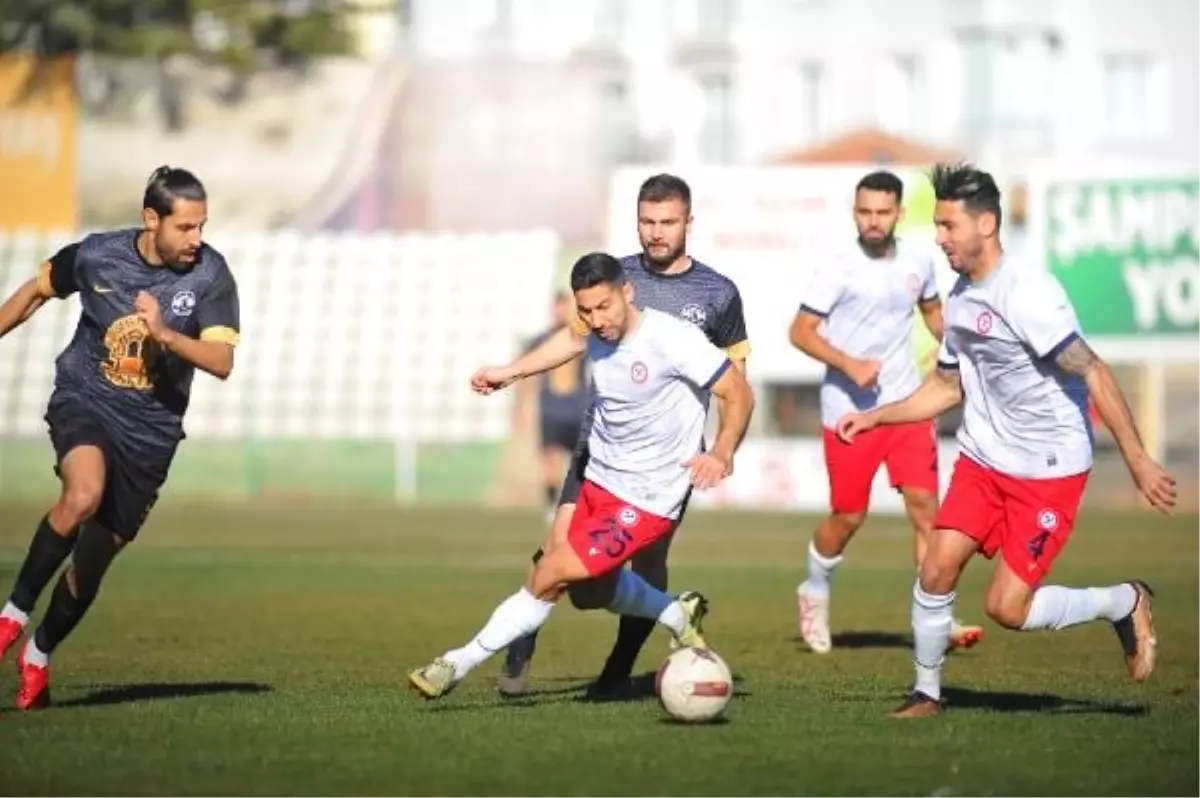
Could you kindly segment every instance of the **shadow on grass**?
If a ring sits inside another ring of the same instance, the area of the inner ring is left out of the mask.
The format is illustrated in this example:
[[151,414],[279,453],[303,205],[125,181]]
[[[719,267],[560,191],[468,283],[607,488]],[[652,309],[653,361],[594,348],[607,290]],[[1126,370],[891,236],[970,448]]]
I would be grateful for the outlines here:
[[861,649],[871,648],[892,649],[912,649],[912,639],[910,635],[883,631],[848,631],[833,634],[831,640],[834,648]]
[[722,715],[710,720],[705,721],[691,722],[669,717],[660,718],[657,722],[663,725],[696,728],[716,727],[725,726],[730,724],[730,719]]
[[1142,716],[1148,712],[1147,706],[1069,698],[1056,695],[1040,693],[1024,693],[978,690],[962,688],[944,688],[942,697],[947,710],[964,709],[974,709],[1013,713],[1026,712],[1045,712],[1067,714],[1102,714],[1126,716]]
[[[579,677],[554,677],[543,680],[568,685],[543,689],[535,689],[523,696],[503,698],[499,697],[491,700],[444,704],[430,708],[431,712],[455,712],[515,708],[530,708],[561,703],[594,704],[614,704],[658,700],[655,685],[656,671],[649,671],[632,676],[624,686],[603,696],[590,696],[586,691],[592,680]],[[741,698],[748,697],[751,693],[737,686],[744,678],[734,673],[735,697]]]
[[[649,671],[634,676],[622,687],[615,691],[604,696],[580,696],[575,700],[586,703],[615,703],[645,701],[657,699],[656,680],[656,671]],[[742,676],[734,673],[733,680],[735,686],[734,693],[735,697],[746,697],[752,694],[737,686],[744,681]]]
[[[831,642],[834,649],[912,649],[912,639],[910,635],[893,632],[870,630],[856,630],[836,633],[831,636]],[[806,653],[811,653],[801,636],[791,636],[791,641],[799,646]]]
[[119,685],[98,685],[87,695],[55,703],[54,706],[62,708],[73,707],[100,706],[166,699],[172,699],[227,694],[260,694],[272,691],[269,685],[247,682],[221,682],[175,683],[150,683]]

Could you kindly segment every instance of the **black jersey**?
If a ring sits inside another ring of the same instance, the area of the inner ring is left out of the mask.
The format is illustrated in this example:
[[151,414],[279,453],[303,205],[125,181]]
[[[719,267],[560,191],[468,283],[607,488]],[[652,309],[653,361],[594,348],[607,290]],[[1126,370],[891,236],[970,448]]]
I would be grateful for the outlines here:
[[190,267],[182,269],[147,263],[135,246],[139,230],[129,229],[91,235],[58,251],[44,266],[38,281],[43,294],[63,298],[78,292],[82,310],[73,338],[56,360],[55,391],[80,395],[123,436],[152,447],[174,447],[183,436],[182,419],[188,404],[195,367],[155,343],[149,336],[144,323],[135,313],[134,300],[141,290],[157,298],[165,325],[191,337],[237,345],[239,334],[239,310],[236,283],[222,255],[205,244]]

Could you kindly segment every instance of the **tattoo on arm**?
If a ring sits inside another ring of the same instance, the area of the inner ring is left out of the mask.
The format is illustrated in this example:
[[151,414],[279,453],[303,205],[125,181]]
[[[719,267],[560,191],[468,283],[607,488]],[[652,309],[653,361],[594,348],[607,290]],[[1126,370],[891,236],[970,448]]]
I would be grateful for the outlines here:
[[1099,362],[1098,356],[1083,339],[1078,338],[1073,341],[1056,356],[1055,361],[1064,371],[1081,376],[1086,376]]

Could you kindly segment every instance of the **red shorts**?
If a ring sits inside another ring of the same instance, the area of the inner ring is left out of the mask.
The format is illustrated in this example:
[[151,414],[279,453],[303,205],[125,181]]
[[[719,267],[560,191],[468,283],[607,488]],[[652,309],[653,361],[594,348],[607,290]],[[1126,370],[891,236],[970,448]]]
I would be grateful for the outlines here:
[[643,511],[616,497],[600,486],[585,480],[580,491],[568,534],[568,542],[585,566],[590,576],[596,577],[617,569],[640,551],[673,531],[676,521]]
[[982,554],[990,560],[999,549],[1010,568],[1031,587],[1036,587],[1049,573],[1054,560],[1069,539],[1089,476],[1089,472],[1060,478],[1034,479],[1012,477],[988,468],[960,455],[955,463],[948,491],[936,519],[937,528],[957,530],[977,541]]
[[846,443],[828,428],[823,430],[824,452],[830,487],[831,509],[836,513],[859,513],[868,510],[872,483],[880,465],[886,465],[892,488],[911,487],[925,490],[937,496],[938,489],[936,426],[932,420],[900,425],[878,427],[855,436],[853,443]]

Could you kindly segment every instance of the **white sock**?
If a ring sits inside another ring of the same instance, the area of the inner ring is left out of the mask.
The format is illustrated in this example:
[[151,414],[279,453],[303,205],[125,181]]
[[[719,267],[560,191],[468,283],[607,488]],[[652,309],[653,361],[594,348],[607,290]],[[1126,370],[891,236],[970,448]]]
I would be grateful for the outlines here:
[[48,667],[49,661],[49,655],[38,648],[34,639],[30,638],[27,643],[23,651],[23,655],[24,659],[27,664],[42,668]]
[[29,618],[29,614],[18,608],[9,600],[0,611],[0,618],[4,618],[12,620],[16,622],[23,628],[28,622]]
[[619,578],[615,594],[608,608],[612,612],[623,615],[653,619],[670,629],[677,634],[682,633],[687,623],[687,616],[681,604],[665,593],[649,584],[642,577],[628,569],[622,569]]
[[1098,619],[1118,621],[1130,614],[1136,604],[1137,594],[1131,585],[1121,584],[1109,587],[1074,589],[1057,586],[1045,586],[1038,589],[1034,594],[1028,615],[1022,626],[1023,630],[1053,629],[1058,630]]
[[834,571],[843,559],[842,555],[830,558],[823,557],[817,550],[814,543],[810,542],[807,552],[807,577],[805,582],[800,586],[800,590],[812,596],[828,598],[830,590],[830,580]]
[[918,581],[913,590],[912,623],[914,638],[914,655],[916,675],[915,689],[935,699],[940,699],[940,673],[949,639],[955,598],[954,592],[944,595],[936,595],[925,592]]
[[546,622],[555,604],[538,599],[523,587],[499,605],[479,633],[464,647],[447,652],[443,658],[454,664],[456,679],[462,679],[468,672],[484,662],[495,653],[508,647],[510,643],[540,628]]

